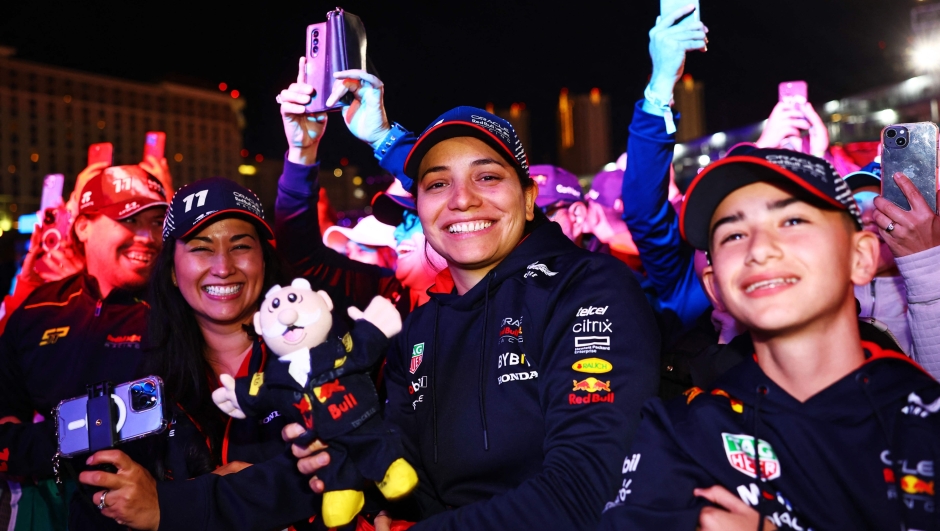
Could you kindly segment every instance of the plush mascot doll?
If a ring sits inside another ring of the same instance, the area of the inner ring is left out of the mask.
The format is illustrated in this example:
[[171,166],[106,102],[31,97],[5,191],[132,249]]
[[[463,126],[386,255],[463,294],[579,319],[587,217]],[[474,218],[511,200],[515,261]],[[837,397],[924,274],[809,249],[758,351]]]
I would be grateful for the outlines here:
[[385,298],[375,297],[364,312],[352,306],[347,312],[355,321],[353,329],[341,339],[328,336],[332,323],[332,301],[325,291],[314,292],[306,279],[295,279],[289,287],[275,286],[267,293],[259,311],[254,316],[254,328],[277,358],[269,361],[264,371],[236,380],[229,375],[221,375],[222,386],[213,393],[213,400],[224,413],[236,418],[259,417],[271,410],[292,411],[308,432],[293,442],[303,446],[318,438],[327,443],[331,463],[316,473],[328,490],[323,494],[321,515],[327,528],[345,525],[357,515],[364,505],[362,486],[364,478],[374,481],[385,497],[393,501],[405,496],[417,486],[417,473],[402,457],[403,451],[397,435],[385,426],[380,416],[378,398],[368,371],[385,352],[389,338],[401,331],[401,318],[393,305]]

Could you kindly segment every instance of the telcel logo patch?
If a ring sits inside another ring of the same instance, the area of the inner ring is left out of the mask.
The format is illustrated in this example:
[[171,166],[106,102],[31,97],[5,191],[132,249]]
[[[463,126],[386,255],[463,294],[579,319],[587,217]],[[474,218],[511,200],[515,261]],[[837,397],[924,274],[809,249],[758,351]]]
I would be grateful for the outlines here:
[[576,314],[577,317],[584,317],[594,315],[603,315],[606,313],[608,306],[600,307],[596,307],[590,306],[588,307],[580,307]]
[[612,364],[605,360],[598,358],[588,358],[577,361],[572,365],[572,369],[579,372],[598,374],[608,372],[612,370]]

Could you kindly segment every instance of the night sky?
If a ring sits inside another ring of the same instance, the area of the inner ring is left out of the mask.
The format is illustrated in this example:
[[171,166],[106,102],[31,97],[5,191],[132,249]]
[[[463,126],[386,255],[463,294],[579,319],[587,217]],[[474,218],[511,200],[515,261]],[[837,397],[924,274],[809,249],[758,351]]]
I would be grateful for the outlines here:
[[[507,107],[513,102],[524,102],[531,113],[532,146],[528,146],[531,163],[552,162],[555,155],[555,108],[560,87],[577,94],[597,87],[611,96],[615,150],[624,145],[634,102],[640,98],[651,69],[647,37],[658,13],[658,0],[586,1],[564,3],[506,0],[415,2],[371,0],[343,2],[342,7],[362,18],[368,33],[370,54],[385,85],[389,118],[418,131],[443,111],[458,105]],[[250,9],[243,3],[221,3],[212,8],[193,2],[8,2],[0,14],[0,44],[16,47],[18,58],[150,83],[171,80],[215,89],[221,81],[238,90],[247,101],[245,145],[251,152],[279,158],[286,147],[274,95],[296,77],[297,58],[303,53],[306,24],[325,21],[325,13],[337,4],[310,0],[303,2],[260,2]],[[810,99],[818,104],[912,76],[906,57],[910,36],[910,8],[920,2],[913,0],[702,0],[702,19],[710,29],[709,52],[689,56],[686,71],[705,83],[707,130],[713,132],[763,120],[775,104],[779,81],[807,79]],[[354,140],[334,114],[320,156],[329,164],[344,156],[372,170],[370,149]]]

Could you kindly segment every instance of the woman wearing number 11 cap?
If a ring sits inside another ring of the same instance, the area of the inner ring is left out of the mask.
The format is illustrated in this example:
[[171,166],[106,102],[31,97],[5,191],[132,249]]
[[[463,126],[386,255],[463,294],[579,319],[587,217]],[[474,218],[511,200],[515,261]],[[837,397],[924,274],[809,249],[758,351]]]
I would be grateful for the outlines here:
[[[452,280],[441,279],[430,289],[431,301],[413,310],[388,354],[386,371],[388,395],[386,418],[399,426],[410,462],[418,464],[420,481],[409,508],[396,507],[392,517],[419,521],[413,529],[594,529],[639,420],[641,403],[656,393],[659,344],[652,312],[627,267],[616,259],[578,249],[534,206],[539,186],[530,178],[525,151],[510,123],[481,109],[460,106],[443,114],[417,137],[385,119],[382,81],[362,71],[339,73],[331,100],[353,91],[356,102],[342,110],[352,134],[371,144],[382,166],[394,173],[413,194],[428,243],[446,260]],[[306,104],[310,95],[300,83],[282,95]],[[300,459],[299,468],[308,473],[315,469],[316,454]],[[321,490],[324,484],[314,477],[310,486]]]

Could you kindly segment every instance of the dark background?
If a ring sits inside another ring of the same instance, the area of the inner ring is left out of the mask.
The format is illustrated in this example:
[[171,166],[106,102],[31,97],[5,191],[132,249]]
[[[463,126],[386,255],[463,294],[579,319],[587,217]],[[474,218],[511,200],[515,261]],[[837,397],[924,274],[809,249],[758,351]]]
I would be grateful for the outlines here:
[[[367,29],[370,54],[385,85],[389,118],[417,131],[445,110],[458,105],[507,107],[514,102],[524,102],[531,113],[532,146],[528,146],[532,164],[555,161],[557,97],[562,86],[581,94],[596,86],[611,96],[614,154],[623,151],[633,104],[640,97],[651,70],[647,36],[659,10],[658,0],[584,1],[566,3],[508,0],[425,2],[348,0],[341,7],[361,17]],[[21,59],[146,82],[177,81],[214,89],[224,81],[247,101],[245,146],[251,153],[280,158],[285,148],[275,95],[296,77],[297,58],[303,53],[306,24],[323,21],[335,1],[198,4],[194,2],[8,2],[0,13],[0,44],[15,47]],[[710,133],[763,120],[775,104],[779,81],[807,79],[810,99],[817,104],[910,77],[907,54],[910,43],[910,8],[920,3],[915,0],[702,0],[702,19],[710,28],[708,53],[692,53],[685,70],[705,83],[707,128]],[[369,149],[353,139],[334,115],[320,155],[330,165],[345,156],[367,171],[376,169]]]

